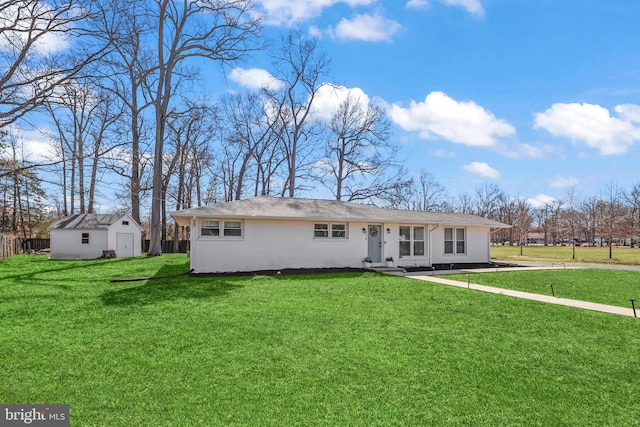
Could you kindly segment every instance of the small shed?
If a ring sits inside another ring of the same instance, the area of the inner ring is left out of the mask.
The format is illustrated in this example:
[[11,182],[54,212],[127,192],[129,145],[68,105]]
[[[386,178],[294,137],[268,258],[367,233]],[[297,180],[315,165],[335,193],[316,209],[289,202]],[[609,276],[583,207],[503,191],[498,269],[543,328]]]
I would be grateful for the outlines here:
[[61,220],[50,226],[50,236],[51,240],[50,259],[66,259],[75,260],[100,258],[106,253],[114,253],[117,258],[132,257],[137,257],[141,255],[141,236],[142,228],[129,214],[75,214]]

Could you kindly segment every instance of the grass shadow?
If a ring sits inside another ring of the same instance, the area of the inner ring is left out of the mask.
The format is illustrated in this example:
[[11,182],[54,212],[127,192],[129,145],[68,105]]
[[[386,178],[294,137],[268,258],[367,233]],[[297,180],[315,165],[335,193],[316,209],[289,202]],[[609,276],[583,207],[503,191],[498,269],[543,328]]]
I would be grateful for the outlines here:
[[104,291],[100,297],[103,304],[107,306],[139,306],[153,304],[175,300],[194,299],[204,299],[224,296],[233,291],[244,286],[234,281],[218,280],[198,280],[186,276],[175,278],[167,278],[155,280],[149,280],[142,282],[131,282],[139,285],[120,289]]

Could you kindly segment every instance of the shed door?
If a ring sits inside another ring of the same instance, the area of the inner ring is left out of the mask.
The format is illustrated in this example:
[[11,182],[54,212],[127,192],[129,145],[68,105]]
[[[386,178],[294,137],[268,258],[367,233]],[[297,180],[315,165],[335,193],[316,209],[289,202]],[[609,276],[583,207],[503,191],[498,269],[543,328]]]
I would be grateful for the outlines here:
[[377,263],[382,261],[382,225],[368,225],[368,256],[373,262]]
[[118,258],[125,257],[134,257],[134,233],[116,233],[116,255]]

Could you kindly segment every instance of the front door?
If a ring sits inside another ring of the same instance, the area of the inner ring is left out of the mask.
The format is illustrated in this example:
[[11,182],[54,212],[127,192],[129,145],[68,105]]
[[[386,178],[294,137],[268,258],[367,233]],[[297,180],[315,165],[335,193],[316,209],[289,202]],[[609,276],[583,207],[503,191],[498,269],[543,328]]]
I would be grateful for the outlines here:
[[382,261],[382,225],[368,225],[368,257],[375,263]]

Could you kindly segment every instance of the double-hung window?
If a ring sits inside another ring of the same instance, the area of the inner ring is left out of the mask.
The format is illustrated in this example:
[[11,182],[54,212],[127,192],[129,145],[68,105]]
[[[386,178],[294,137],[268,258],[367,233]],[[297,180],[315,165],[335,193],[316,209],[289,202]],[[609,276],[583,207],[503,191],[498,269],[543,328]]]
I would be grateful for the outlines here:
[[343,239],[347,238],[347,227],[345,223],[314,223],[314,238],[336,238]]
[[425,256],[425,226],[399,226],[399,257],[412,256]]
[[466,232],[465,228],[444,228],[444,254],[464,254],[466,251]]
[[212,237],[243,237],[242,225],[242,221],[236,220],[203,220],[201,225],[200,234],[201,236]]
[[81,238],[81,244],[89,244],[89,233],[82,233]]
[[224,221],[224,237],[242,237],[242,225],[241,221]]
[[202,220],[201,232],[201,236],[219,236],[220,232],[219,221],[207,220],[203,221]]

